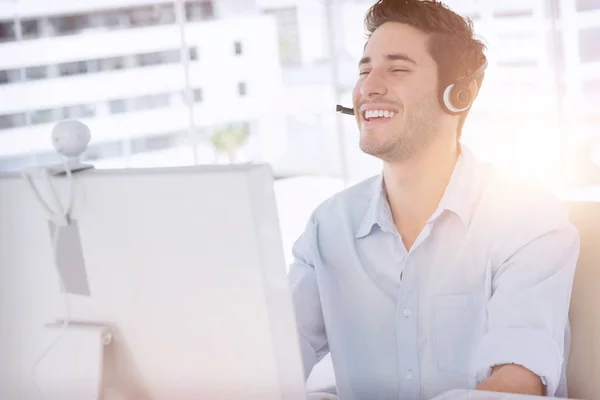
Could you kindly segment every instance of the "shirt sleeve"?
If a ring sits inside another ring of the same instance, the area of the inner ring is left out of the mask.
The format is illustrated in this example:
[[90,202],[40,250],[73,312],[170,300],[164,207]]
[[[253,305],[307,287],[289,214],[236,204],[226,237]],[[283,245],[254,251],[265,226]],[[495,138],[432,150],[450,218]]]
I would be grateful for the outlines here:
[[329,351],[317,280],[314,264],[314,260],[316,248],[316,222],[311,218],[304,232],[295,243],[292,250],[294,259],[289,272],[293,303],[305,376],[307,380],[313,368]]
[[502,262],[494,272],[492,283],[492,295],[487,307],[488,319],[488,332],[478,344],[473,361],[474,373],[478,384],[488,377],[493,366],[505,364],[518,364],[538,375],[546,385],[547,396],[554,395],[560,380],[564,359],[564,340],[568,322],[568,314],[575,269],[579,254],[579,235],[577,230],[567,221],[552,229],[541,233],[528,241]]

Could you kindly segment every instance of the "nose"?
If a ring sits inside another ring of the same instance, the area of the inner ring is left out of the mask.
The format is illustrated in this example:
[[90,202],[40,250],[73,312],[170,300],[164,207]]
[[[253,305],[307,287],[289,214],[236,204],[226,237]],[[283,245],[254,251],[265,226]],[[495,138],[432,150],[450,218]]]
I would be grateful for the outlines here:
[[387,93],[387,89],[383,78],[379,72],[372,70],[366,77],[363,81],[360,89],[361,91],[361,95],[365,97],[369,97],[381,95],[385,95]]

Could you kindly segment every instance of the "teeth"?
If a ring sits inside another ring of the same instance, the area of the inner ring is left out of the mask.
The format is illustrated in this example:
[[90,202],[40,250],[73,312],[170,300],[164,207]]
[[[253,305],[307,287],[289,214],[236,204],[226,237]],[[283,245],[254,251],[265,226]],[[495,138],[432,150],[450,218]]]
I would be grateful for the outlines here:
[[395,116],[395,112],[387,110],[368,110],[366,111],[365,112],[365,118],[368,119],[380,117],[391,118]]

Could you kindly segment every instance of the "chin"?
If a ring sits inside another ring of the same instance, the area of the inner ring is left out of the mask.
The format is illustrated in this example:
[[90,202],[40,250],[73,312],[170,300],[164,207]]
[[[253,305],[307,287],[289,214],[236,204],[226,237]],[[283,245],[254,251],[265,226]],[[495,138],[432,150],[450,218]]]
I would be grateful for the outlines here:
[[362,152],[375,157],[380,158],[384,157],[390,150],[390,146],[380,143],[375,143],[371,141],[365,141],[361,140],[359,146]]
[[359,146],[362,152],[377,158],[386,163],[403,163],[413,158],[417,153],[416,149],[412,147],[404,145],[399,142],[376,143],[372,141],[365,141],[361,140]]

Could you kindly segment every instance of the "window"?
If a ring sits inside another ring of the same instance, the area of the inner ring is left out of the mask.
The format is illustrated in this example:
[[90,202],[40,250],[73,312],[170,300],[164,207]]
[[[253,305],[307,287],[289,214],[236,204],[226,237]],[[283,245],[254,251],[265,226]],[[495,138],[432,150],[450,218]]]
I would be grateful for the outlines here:
[[301,63],[300,48],[300,38],[296,7],[290,7],[290,8],[274,9],[266,12],[275,18],[277,29],[280,61],[284,65],[297,65]]
[[139,66],[148,66],[160,64],[160,55],[157,51],[157,53],[152,53],[140,54],[136,56],[136,64]]
[[246,84],[245,82],[241,82],[239,83],[238,84],[238,94],[241,96],[245,96],[247,93],[247,89]]
[[89,26],[95,30],[102,31],[123,28],[126,26],[124,22],[124,18],[125,13],[122,11],[107,11],[105,12],[94,12],[90,13],[89,18]]
[[156,151],[177,147],[185,134],[179,133],[171,133],[165,134],[148,136],[132,140],[131,147],[132,154]]
[[576,11],[583,11],[600,10],[600,1],[596,0],[575,0],[575,5]]
[[85,67],[85,71],[86,69],[87,73],[96,73],[100,71],[99,60],[97,59],[93,59],[85,61],[86,66]]
[[126,12],[119,10],[114,11],[108,11],[103,14],[103,25],[110,29],[124,28],[126,25]]
[[175,10],[172,3],[153,6],[155,7],[156,20],[158,24],[172,24],[176,22],[175,14]]
[[579,33],[579,50],[580,58],[582,62],[593,62],[600,61],[600,47],[598,44],[598,38],[600,38],[600,27],[591,27],[593,28],[581,29]]
[[132,110],[139,111],[148,110],[167,107],[170,105],[171,97],[171,93],[167,94],[159,94],[143,96],[138,97],[131,99]]
[[59,75],[62,76],[71,76],[75,75],[84,74],[88,72],[87,67],[87,63],[84,61],[80,61],[76,62],[63,63],[58,65]]
[[126,100],[124,99],[120,99],[116,100],[113,100],[109,101],[108,106],[109,104],[109,112],[112,114],[119,114],[127,112],[127,108]]
[[193,90],[193,96],[194,102],[202,102],[203,100],[203,92],[201,88],[197,88]]
[[131,10],[130,15],[130,23],[132,27],[141,27],[154,25],[154,12],[151,6],[142,7]]
[[136,58],[137,59],[136,64],[139,66],[148,66],[179,62],[180,56],[179,50],[173,50],[171,51],[167,51],[151,53],[141,54],[137,55]]
[[80,14],[78,15],[70,15],[66,16],[54,17],[49,18],[49,22],[52,29],[53,34],[58,36],[63,35],[76,34],[81,32],[88,28],[92,27],[91,26],[88,14]]
[[45,109],[39,110],[32,111],[30,115],[32,124],[38,124],[47,123],[59,120],[63,117],[62,108],[60,111],[55,109]]
[[179,63],[180,61],[181,54],[179,49],[175,50],[163,51],[159,53],[160,63],[162,64],[175,63]]
[[39,24],[37,19],[31,19],[27,20],[21,20],[22,38],[25,39],[35,39],[41,37],[40,33]]
[[212,1],[202,0],[200,1],[196,0],[188,1],[185,7],[186,21],[199,21],[206,20],[214,18],[214,10]]
[[134,8],[129,13],[130,27],[137,27],[154,26],[164,24],[170,24],[175,22],[175,14],[173,4],[164,4],[160,5],[156,5]]
[[234,42],[234,51],[235,55],[241,55],[242,53],[242,43],[238,41]]
[[214,18],[214,13],[213,2],[211,1],[204,1],[200,3],[200,7],[206,19],[210,19]]
[[125,62],[123,57],[111,57],[113,58],[100,59],[98,65],[99,71],[110,71],[124,69],[125,67]]
[[0,22],[0,42],[5,42],[12,41],[16,40],[15,30],[14,27],[14,23],[11,21],[3,21],[5,22]]
[[91,161],[103,159],[108,158],[114,158],[122,156],[122,141],[113,141],[111,142],[101,143],[89,146],[85,152],[82,157],[84,161]]
[[18,82],[21,80],[21,73],[20,69],[12,69],[10,70],[0,70],[0,85]]
[[38,66],[34,67],[29,67],[25,69],[25,75],[27,80],[35,80],[44,79],[48,77],[48,68],[45,66]]
[[[135,27],[155,26],[165,24],[171,24],[175,22],[175,12],[172,2],[164,1],[166,3],[133,8],[110,10],[106,11],[56,16],[47,18],[49,28],[48,35],[57,36],[81,33],[85,31],[102,31]],[[41,37],[43,24],[37,19],[23,19],[21,23],[24,40]],[[12,21],[0,22],[0,41],[16,40],[15,33]],[[203,9],[205,14],[210,11],[205,4]]]
[[192,47],[190,48],[189,49],[189,60],[194,61],[196,61],[198,58],[198,54],[197,49],[196,47]]
[[26,117],[25,113],[16,113],[18,114],[0,115],[0,129],[8,129],[26,125]]
[[95,107],[92,105],[76,105],[72,106],[68,106],[63,108],[62,112],[64,119],[75,119],[93,117],[95,114]]

